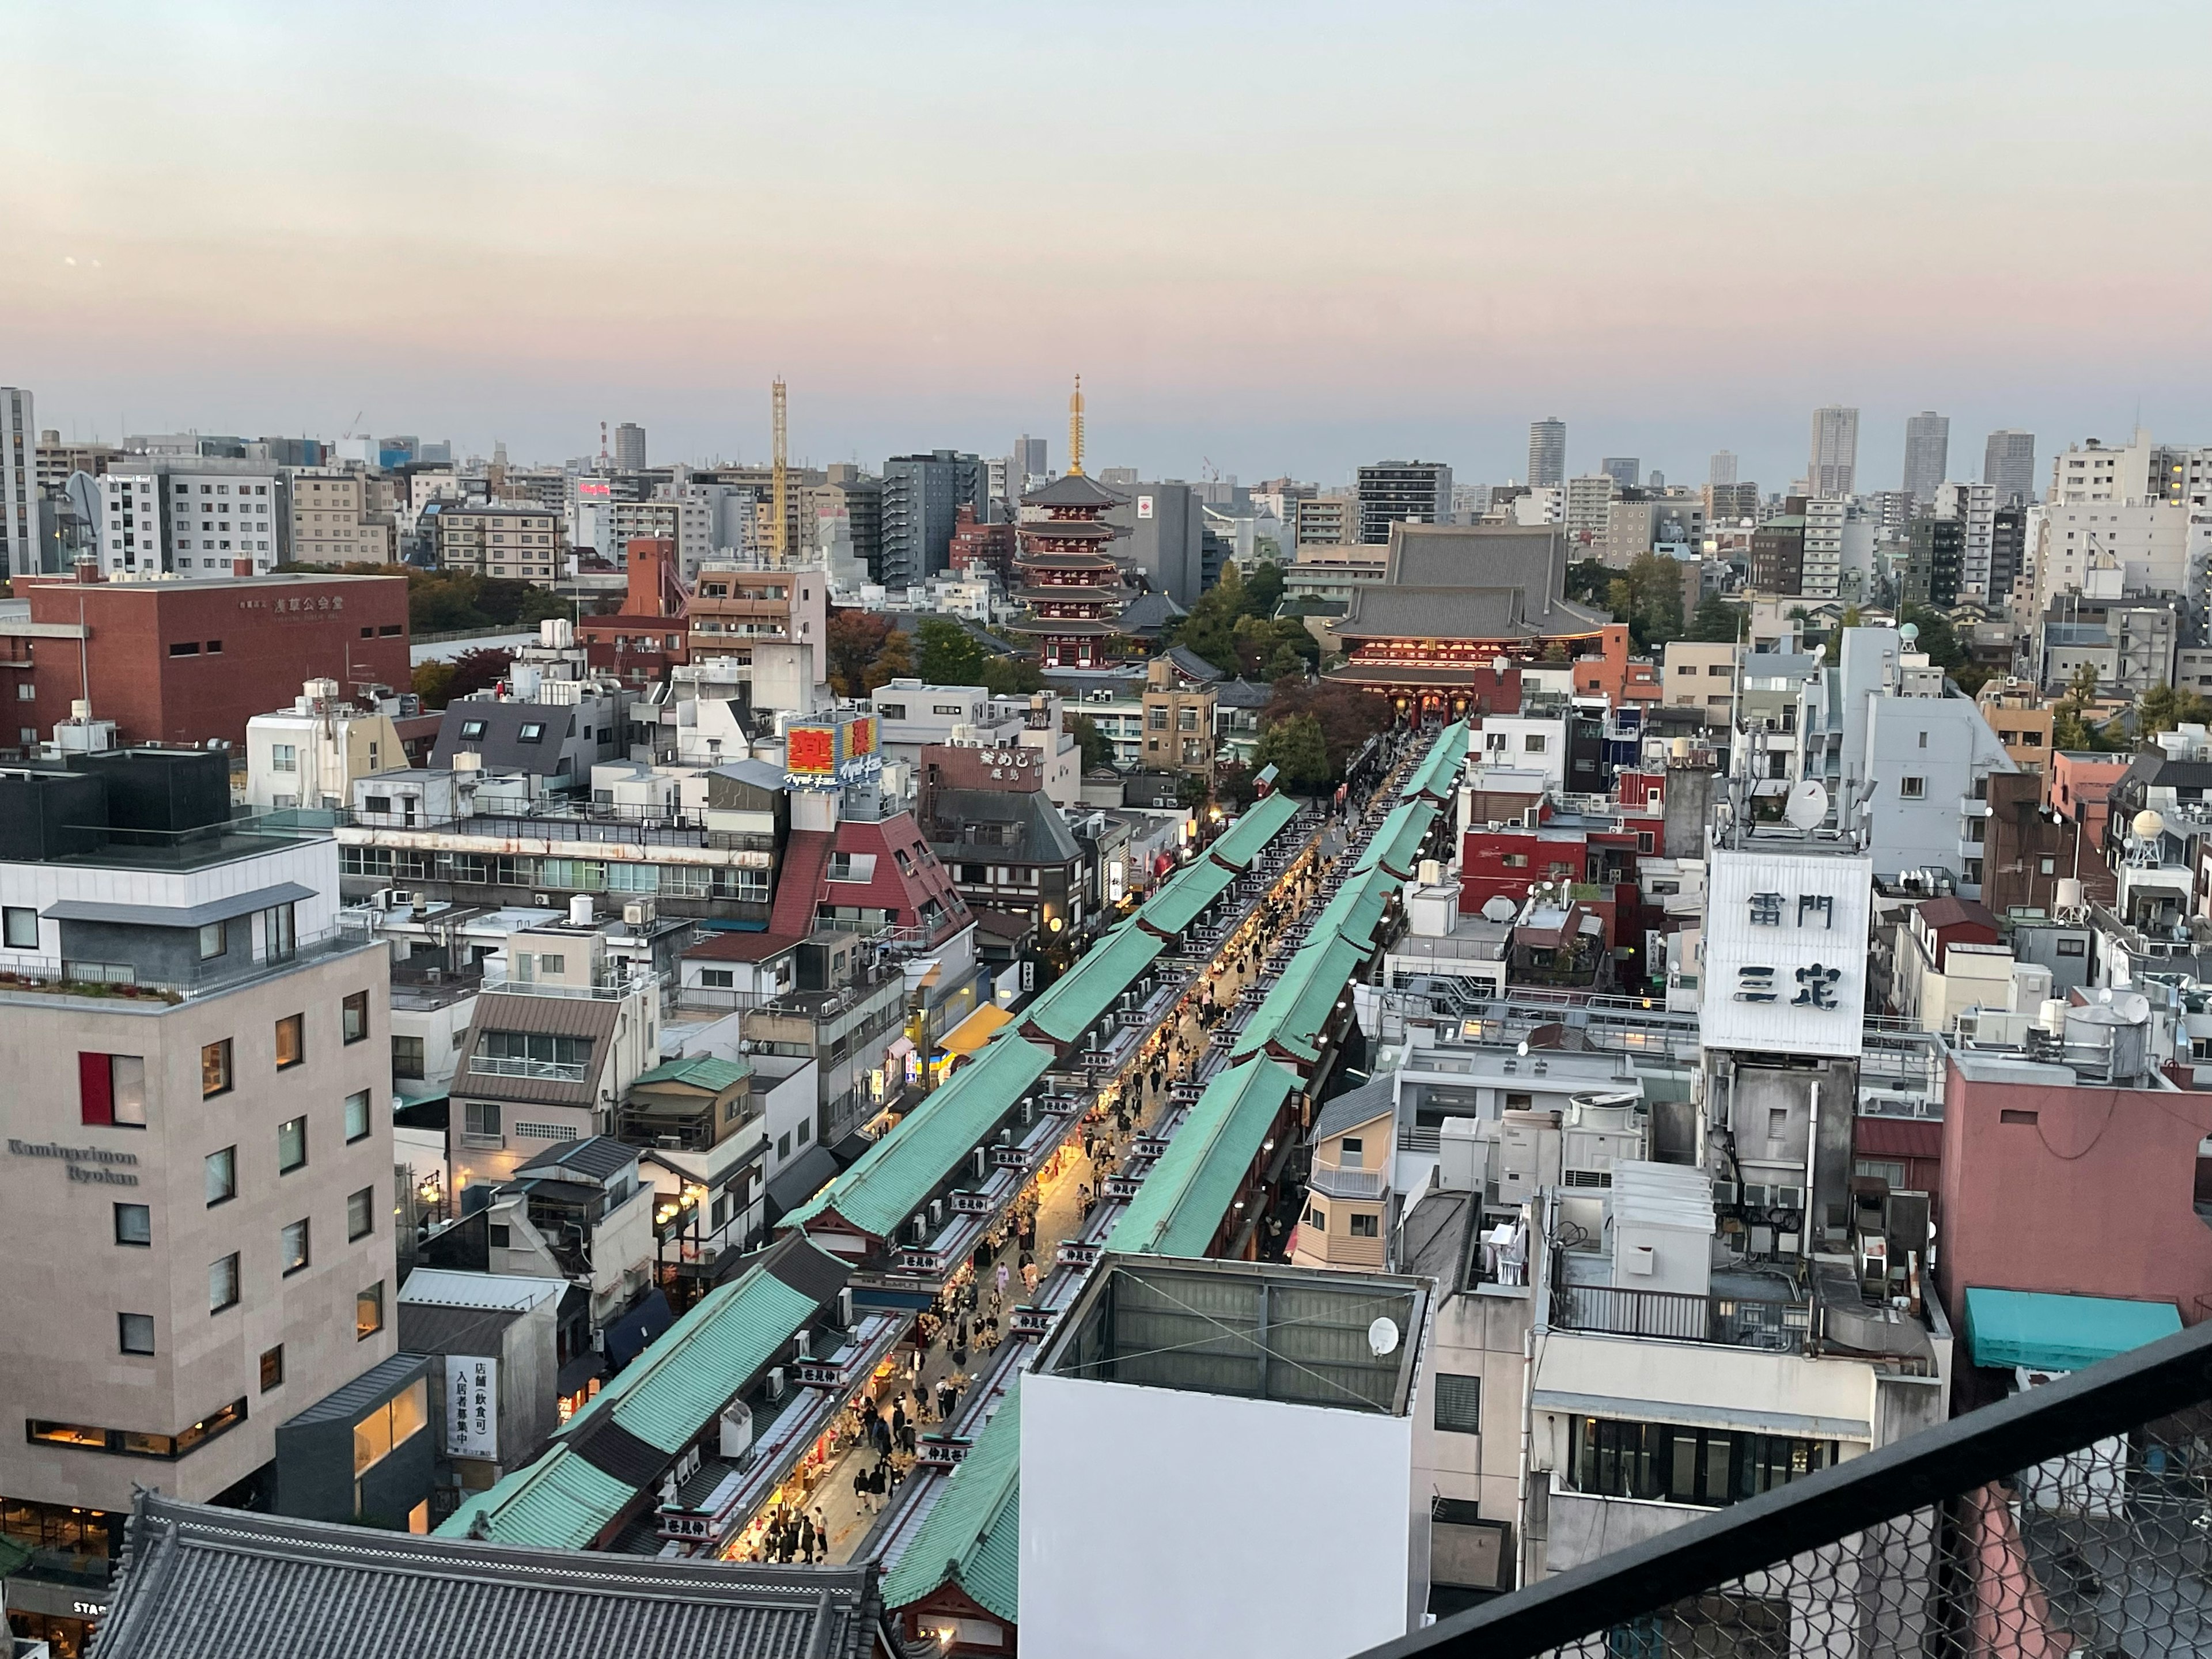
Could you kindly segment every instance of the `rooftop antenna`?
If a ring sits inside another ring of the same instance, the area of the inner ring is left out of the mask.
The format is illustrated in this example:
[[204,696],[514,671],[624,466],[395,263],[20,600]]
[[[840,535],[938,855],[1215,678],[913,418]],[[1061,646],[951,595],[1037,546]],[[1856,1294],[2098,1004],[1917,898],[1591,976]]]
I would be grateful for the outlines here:
[[1074,378],[1074,385],[1069,404],[1069,473],[1073,476],[1084,476],[1085,426],[1085,403],[1081,389],[1080,376],[1079,373]]

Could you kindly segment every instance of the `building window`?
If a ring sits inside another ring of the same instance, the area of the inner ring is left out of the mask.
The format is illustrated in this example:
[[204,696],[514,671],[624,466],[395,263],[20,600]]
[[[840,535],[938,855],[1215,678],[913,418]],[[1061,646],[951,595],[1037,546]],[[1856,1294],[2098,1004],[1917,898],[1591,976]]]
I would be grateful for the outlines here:
[[1326,1211],[1319,1205],[1310,1205],[1304,1218],[1304,1223],[1319,1233],[1326,1234],[1328,1228],[1328,1218]]
[[232,1086],[232,1041],[224,1039],[202,1047],[202,1085],[204,1099],[228,1093]]
[[221,921],[202,925],[198,931],[198,953],[200,960],[209,960],[223,955],[227,949],[227,925]]
[[278,1019],[274,1025],[276,1068],[280,1071],[295,1066],[304,1062],[304,1014],[296,1013]]
[[1920,776],[1906,776],[1900,780],[1899,792],[1901,799],[1925,799],[1926,791],[1926,780]]
[[1438,1431],[1477,1434],[1480,1432],[1480,1378],[1474,1376],[1437,1372],[1433,1425]]
[[258,1364],[259,1389],[265,1394],[283,1383],[284,1375],[284,1349],[282,1344],[261,1353]]
[[152,1315],[138,1313],[119,1313],[118,1317],[118,1346],[121,1352],[129,1355],[152,1355],[155,1352],[155,1322]]
[[1537,733],[1524,734],[1523,750],[1526,754],[1540,754],[1546,752],[1547,739],[1544,734]]
[[1349,1217],[1349,1233],[1352,1237],[1371,1239],[1379,1238],[1379,1215],[1354,1213]]
[[365,1340],[380,1332],[384,1325],[384,1284],[380,1279],[356,1293],[356,1340]]
[[368,1236],[374,1231],[374,1187],[357,1189],[349,1196],[347,1206],[349,1243]]
[[354,1474],[358,1477],[427,1426],[427,1380],[417,1379],[386,1403],[376,1407],[354,1427]]
[[538,743],[543,740],[545,728],[543,722],[526,722],[520,726],[518,735],[520,742]]
[[307,1162],[307,1118],[301,1116],[281,1122],[276,1129],[279,1175],[289,1173],[305,1165]]
[[137,1056],[79,1053],[81,1122],[88,1126],[145,1127],[147,1121],[144,1060]]
[[421,1079],[424,1075],[424,1041],[422,1037],[395,1035],[392,1037],[392,1069],[395,1079]]
[[465,1144],[477,1148],[496,1148],[504,1145],[501,1126],[501,1109],[497,1103],[471,1102],[465,1105]]
[[272,963],[288,960],[295,954],[296,940],[295,905],[288,902],[262,912],[265,960]]
[[1577,1492],[1598,1495],[1718,1507],[1741,1501],[1816,1472],[1835,1460],[1834,1443],[1778,1436],[1583,1417],[1571,1419],[1572,1485]]
[[1363,1166],[1364,1154],[1364,1138],[1346,1136],[1340,1140],[1340,1166],[1347,1169],[1358,1169]]
[[206,1205],[210,1207],[229,1200],[236,1196],[235,1146],[229,1146],[207,1155],[204,1161],[204,1182]]
[[459,734],[463,740],[479,740],[484,736],[485,722],[480,720],[471,720],[462,722]]
[[368,1035],[368,1012],[369,994],[365,990],[348,995],[342,1000],[342,1042],[350,1044],[365,1040]]
[[113,1206],[114,1240],[119,1245],[149,1247],[151,1243],[150,1207],[144,1204],[118,1203]]
[[211,1263],[209,1271],[209,1299],[210,1314],[219,1313],[236,1305],[240,1299],[240,1257],[233,1252]]
[[4,944],[9,949],[36,950],[40,944],[39,916],[34,907],[9,906],[0,911],[0,925],[4,925]]
[[370,1133],[372,1126],[369,1091],[359,1091],[347,1097],[343,1103],[344,1137],[347,1144],[352,1144],[366,1138]]
[[309,1220],[304,1218],[282,1227],[280,1234],[280,1263],[282,1274],[288,1276],[309,1266]]
[[289,744],[272,744],[270,754],[271,770],[282,772],[293,772],[297,770],[296,746]]

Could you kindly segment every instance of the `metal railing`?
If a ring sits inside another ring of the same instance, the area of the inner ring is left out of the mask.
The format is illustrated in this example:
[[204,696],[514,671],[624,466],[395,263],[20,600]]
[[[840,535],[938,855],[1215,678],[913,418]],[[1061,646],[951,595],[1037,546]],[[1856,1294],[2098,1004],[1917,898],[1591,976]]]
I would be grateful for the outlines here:
[[0,994],[76,995],[171,1003],[225,993],[304,963],[362,947],[369,941],[360,932],[338,925],[298,938],[291,950],[258,957],[240,950],[208,962],[202,971],[183,979],[157,979],[142,975],[133,964],[17,955],[0,957]]
[[532,1060],[526,1058],[491,1056],[480,1054],[471,1055],[469,1066],[471,1073],[581,1084],[585,1079],[586,1067],[583,1064]]
[[1810,1304],[1775,1299],[1694,1294],[1611,1286],[1567,1285],[1556,1288],[1551,1300],[1552,1322],[1565,1330],[1790,1351],[1801,1346],[1809,1327]]
[[1672,1528],[1368,1650],[1360,1659],[1522,1659],[1709,1654],[1756,1659],[1815,1653],[1862,1659],[2027,1659],[2027,1656],[2212,1654],[2212,1324],[2203,1325],[2045,1383]]
[[1379,1199],[1388,1185],[1386,1170],[1371,1170],[1316,1164],[1310,1172],[1309,1185],[1325,1196],[1346,1199]]

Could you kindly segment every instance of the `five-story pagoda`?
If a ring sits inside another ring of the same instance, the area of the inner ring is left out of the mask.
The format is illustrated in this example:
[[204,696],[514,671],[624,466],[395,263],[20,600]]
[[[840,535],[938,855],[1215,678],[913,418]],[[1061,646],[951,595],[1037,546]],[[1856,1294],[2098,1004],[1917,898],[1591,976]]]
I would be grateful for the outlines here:
[[1024,497],[1017,564],[1020,584],[1015,594],[1025,608],[1012,629],[1036,640],[1042,667],[1051,670],[1110,670],[1123,665],[1125,645],[1117,624],[1122,605],[1130,596],[1121,567],[1111,553],[1111,544],[1125,532],[1104,520],[1105,513],[1121,501],[1083,473],[1083,408],[1079,376],[1071,402],[1069,472]]

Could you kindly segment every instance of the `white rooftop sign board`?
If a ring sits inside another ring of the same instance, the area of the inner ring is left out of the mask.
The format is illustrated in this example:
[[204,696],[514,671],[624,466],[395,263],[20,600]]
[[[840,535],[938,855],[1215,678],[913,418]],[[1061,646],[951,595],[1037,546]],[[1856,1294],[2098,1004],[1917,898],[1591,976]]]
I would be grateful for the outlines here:
[[1857,855],[1717,849],[1711,855],[1705,935],[1701,1047],[1854,1058],[1862,1053],[1872,860]]

